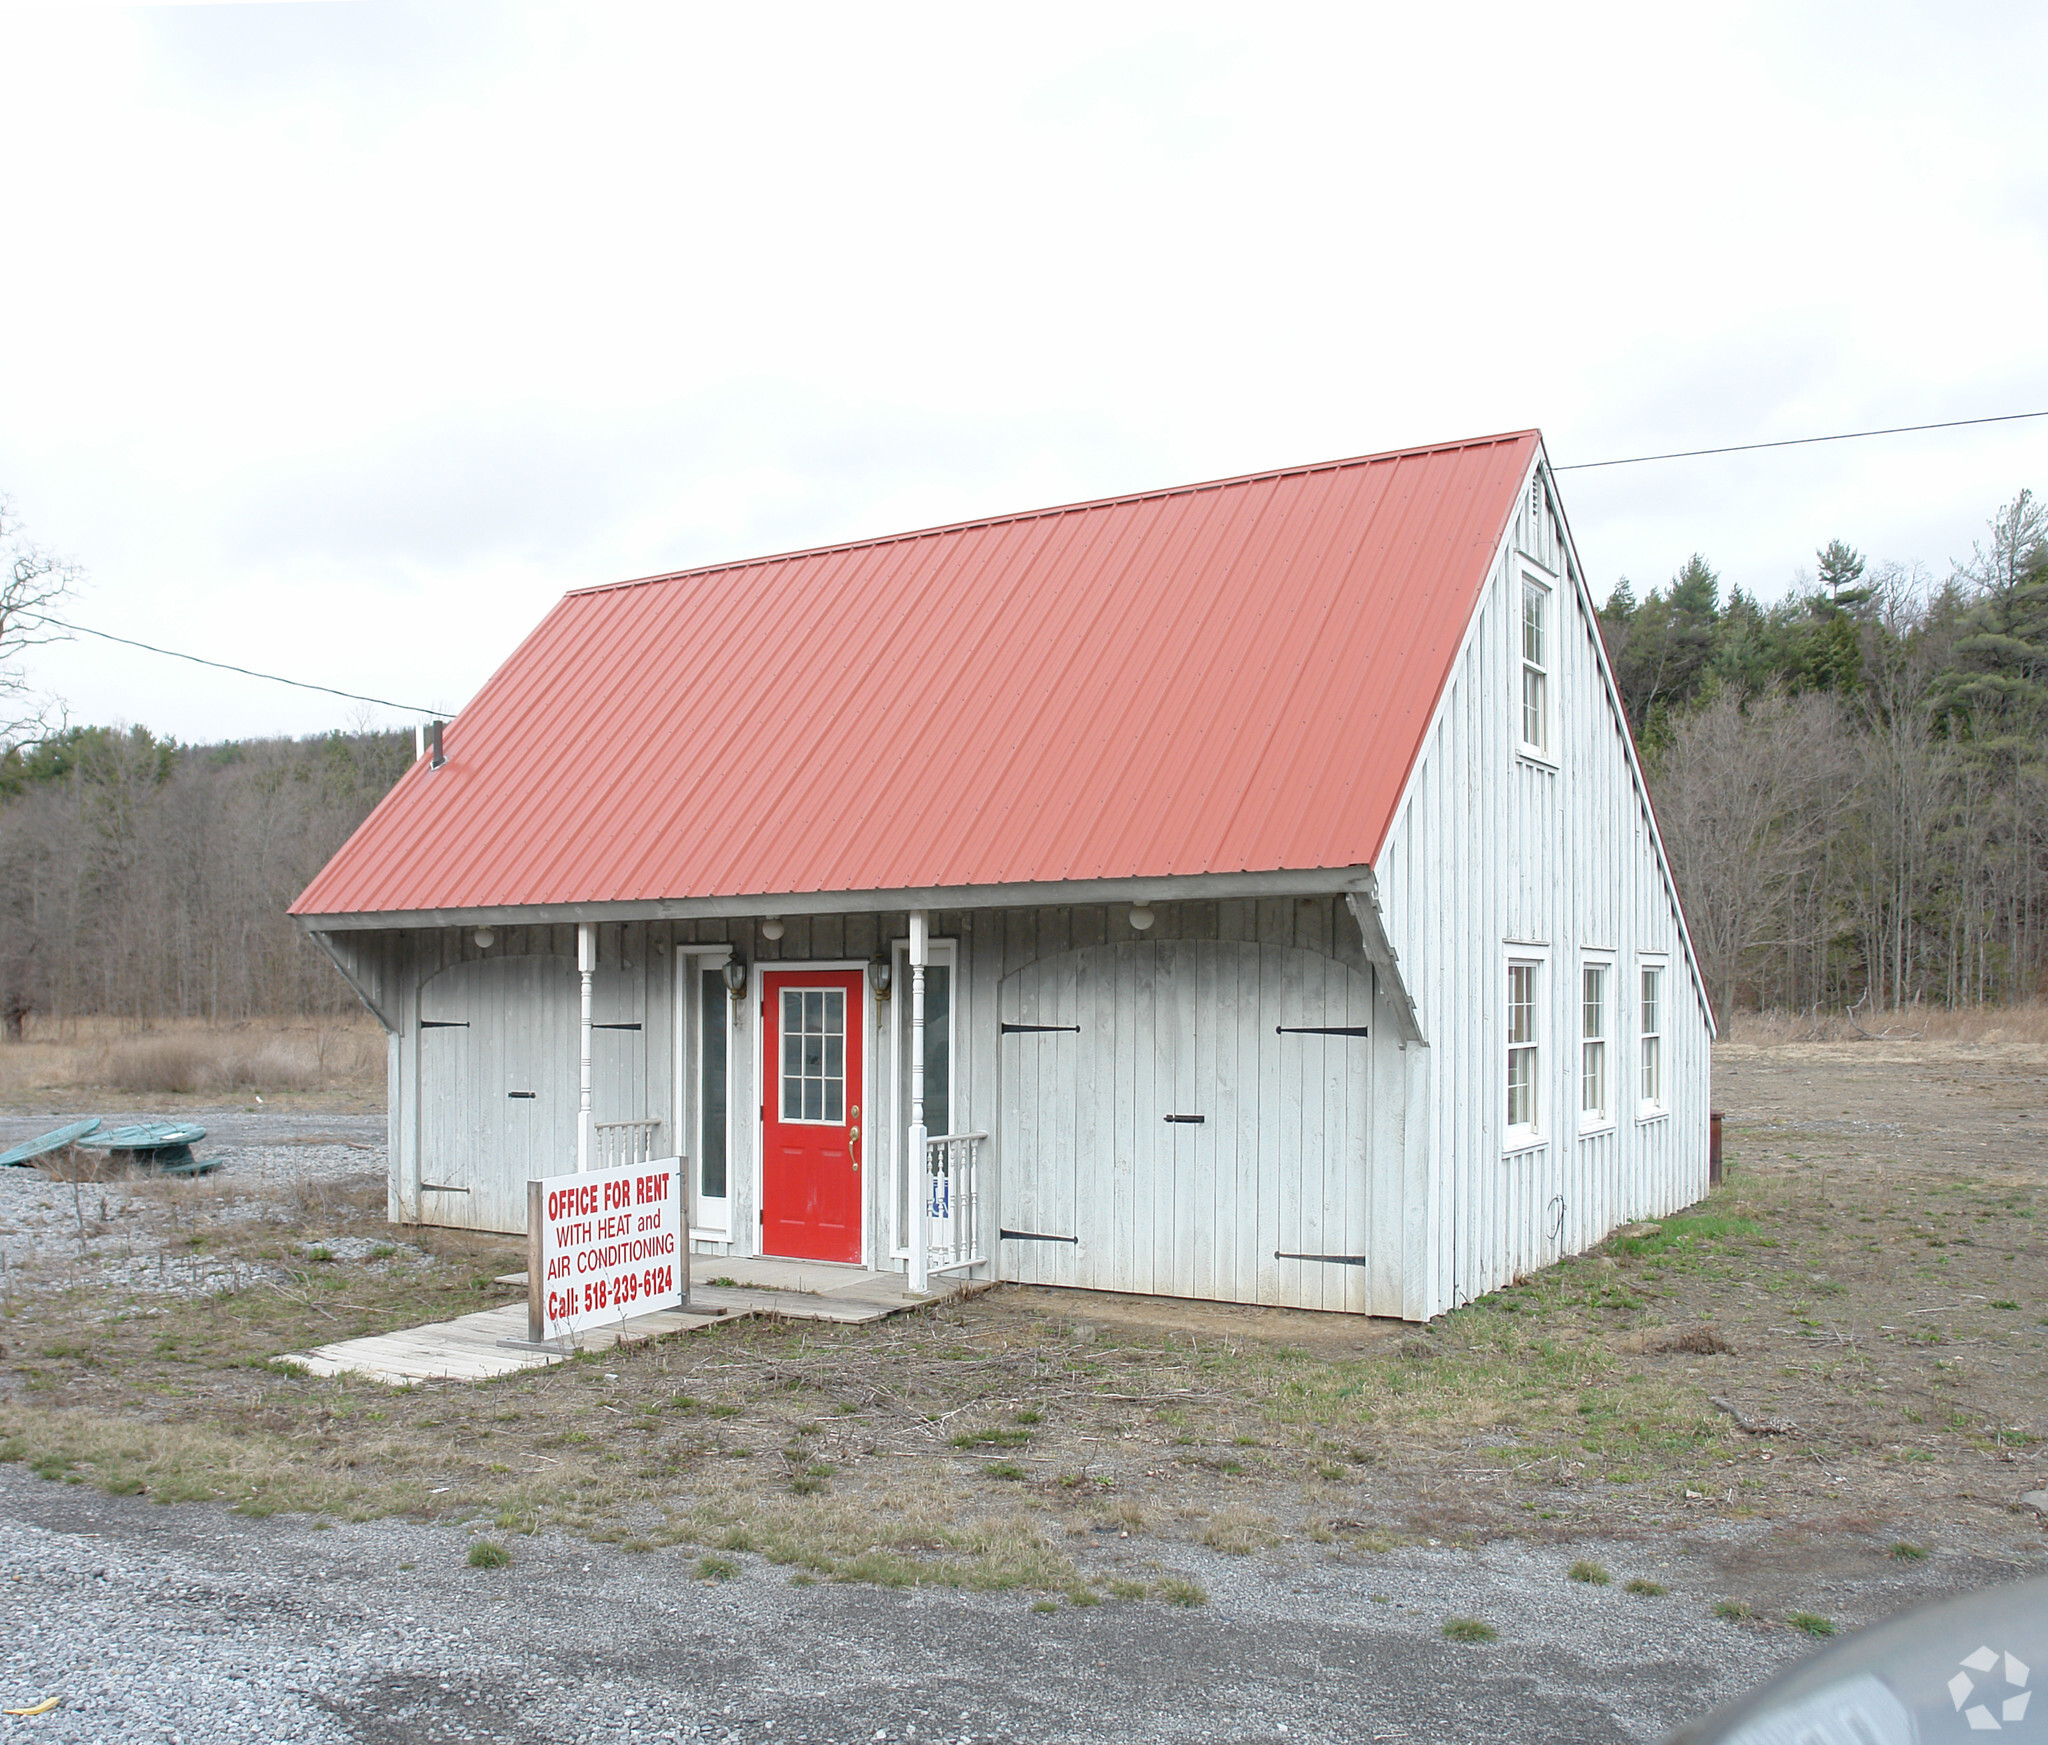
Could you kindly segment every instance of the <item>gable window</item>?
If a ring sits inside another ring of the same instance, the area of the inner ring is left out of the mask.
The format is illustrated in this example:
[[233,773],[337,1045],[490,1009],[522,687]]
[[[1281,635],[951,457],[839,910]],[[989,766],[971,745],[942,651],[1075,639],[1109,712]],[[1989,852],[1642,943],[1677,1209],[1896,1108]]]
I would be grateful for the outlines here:
[[1604,962],[1589,962],[1582,966],[1581,1003],[1580,1115],[1582,1128],[1598,1128],[1611,1123],[1609,988],[1611,966]]
[[1520,744],[1524,752],[1547,759],[1551,755],[1550,696],[1551,656],[1551,590],[1525,574],[1522,584],[1520,635]]
[[1639,1040],[1641,1113],[1648,1115],[1662,1112],[1664,1105],[1664,1083],[1662,1049],[1665,1021],[1664,966],[1645,964],[1640,970]]
[[1506,1078],[1508,1145],[1533,1142],[1538,1133],[1539,1105],[1539,1023],[1538,996],[1541,965],[1538,961],[1511,960],[1508,967]]

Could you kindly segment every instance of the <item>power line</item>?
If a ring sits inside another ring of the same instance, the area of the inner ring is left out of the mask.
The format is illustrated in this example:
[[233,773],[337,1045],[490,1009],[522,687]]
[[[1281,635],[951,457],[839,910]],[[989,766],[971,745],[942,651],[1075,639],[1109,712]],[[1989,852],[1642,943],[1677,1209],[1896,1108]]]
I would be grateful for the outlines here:
[[448,719],[452,712],[411,705],[298,680],[160,647],[55,618],[45,614],[36,614],[40,621],[63,629],[157,654],[276,683],[435,718]]
[[[2047,410],[1768,441],[1556,465],[1554,472],[1576,471],[1773,449],[2047,418]],[[434,718],[448,718],[450,711],[406,704],[277,675],[158,646],[40,614],[40,620],[63,629],[148,652],[275,683]]]
[[1585,470],[1650,462],[1703,457],[1778,448],[2017,421],[2048,417],[2048,410],[1824,435],[1630,457],[1556,466],[1553,471]]

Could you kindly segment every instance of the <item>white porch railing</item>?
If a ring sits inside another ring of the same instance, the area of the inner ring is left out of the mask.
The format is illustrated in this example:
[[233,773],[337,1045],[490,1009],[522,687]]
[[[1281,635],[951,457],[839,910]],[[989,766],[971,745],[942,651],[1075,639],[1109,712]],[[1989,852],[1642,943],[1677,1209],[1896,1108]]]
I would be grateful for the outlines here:
[[925,1215],[928,1221],[928,1271],[934,1273],[963,1270],[986,1260],[979,1217],[978,1170],[979,1150],[989,1135],[981,1132],[927,1137]]
[[655,1145],[661,1126],[660,1119],[645,1119],[594,1123],[596,1157],[594,1167],[599,1170],[628,1167],[651,1161],[656,1156]]

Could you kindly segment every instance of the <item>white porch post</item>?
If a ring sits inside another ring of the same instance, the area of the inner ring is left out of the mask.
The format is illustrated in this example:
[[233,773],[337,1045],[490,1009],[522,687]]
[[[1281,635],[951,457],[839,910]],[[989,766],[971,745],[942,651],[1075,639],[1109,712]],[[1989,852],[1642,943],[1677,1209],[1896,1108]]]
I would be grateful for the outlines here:
[[910,912],[909,962],[911,981],[910,1036],[910,1084],[911,1120],[908,1132],[907,1161],[909,1176],[909,1290],[921,1294],[928,1289],[929,1221],[929,1180],[927,1171],[924,1096],[925,1031],[925,973],[929,958],[928,917],[925,911]]
[[594,1138],[593,1074],[593,984],[596,959],[596,933],[594,923],[578,924],[578,964],[580,984],[580,1068],[577,1137],[577,1171],[582,1172],[593,1168]]

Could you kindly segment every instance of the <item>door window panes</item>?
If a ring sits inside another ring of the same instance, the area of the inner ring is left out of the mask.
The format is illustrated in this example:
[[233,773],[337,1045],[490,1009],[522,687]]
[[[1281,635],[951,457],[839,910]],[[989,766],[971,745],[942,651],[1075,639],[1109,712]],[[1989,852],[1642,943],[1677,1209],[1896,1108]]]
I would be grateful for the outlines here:
[[724,1200],[727,1196],[727,1054],[729,1038],[728,998],[721,968],[702,971],[700,979],[699,1020],[699,1199]]
[[839,989],[791,989],[781,991],[782,1094],[781,1120],[843,1124],[845,1117],[845,993]]

